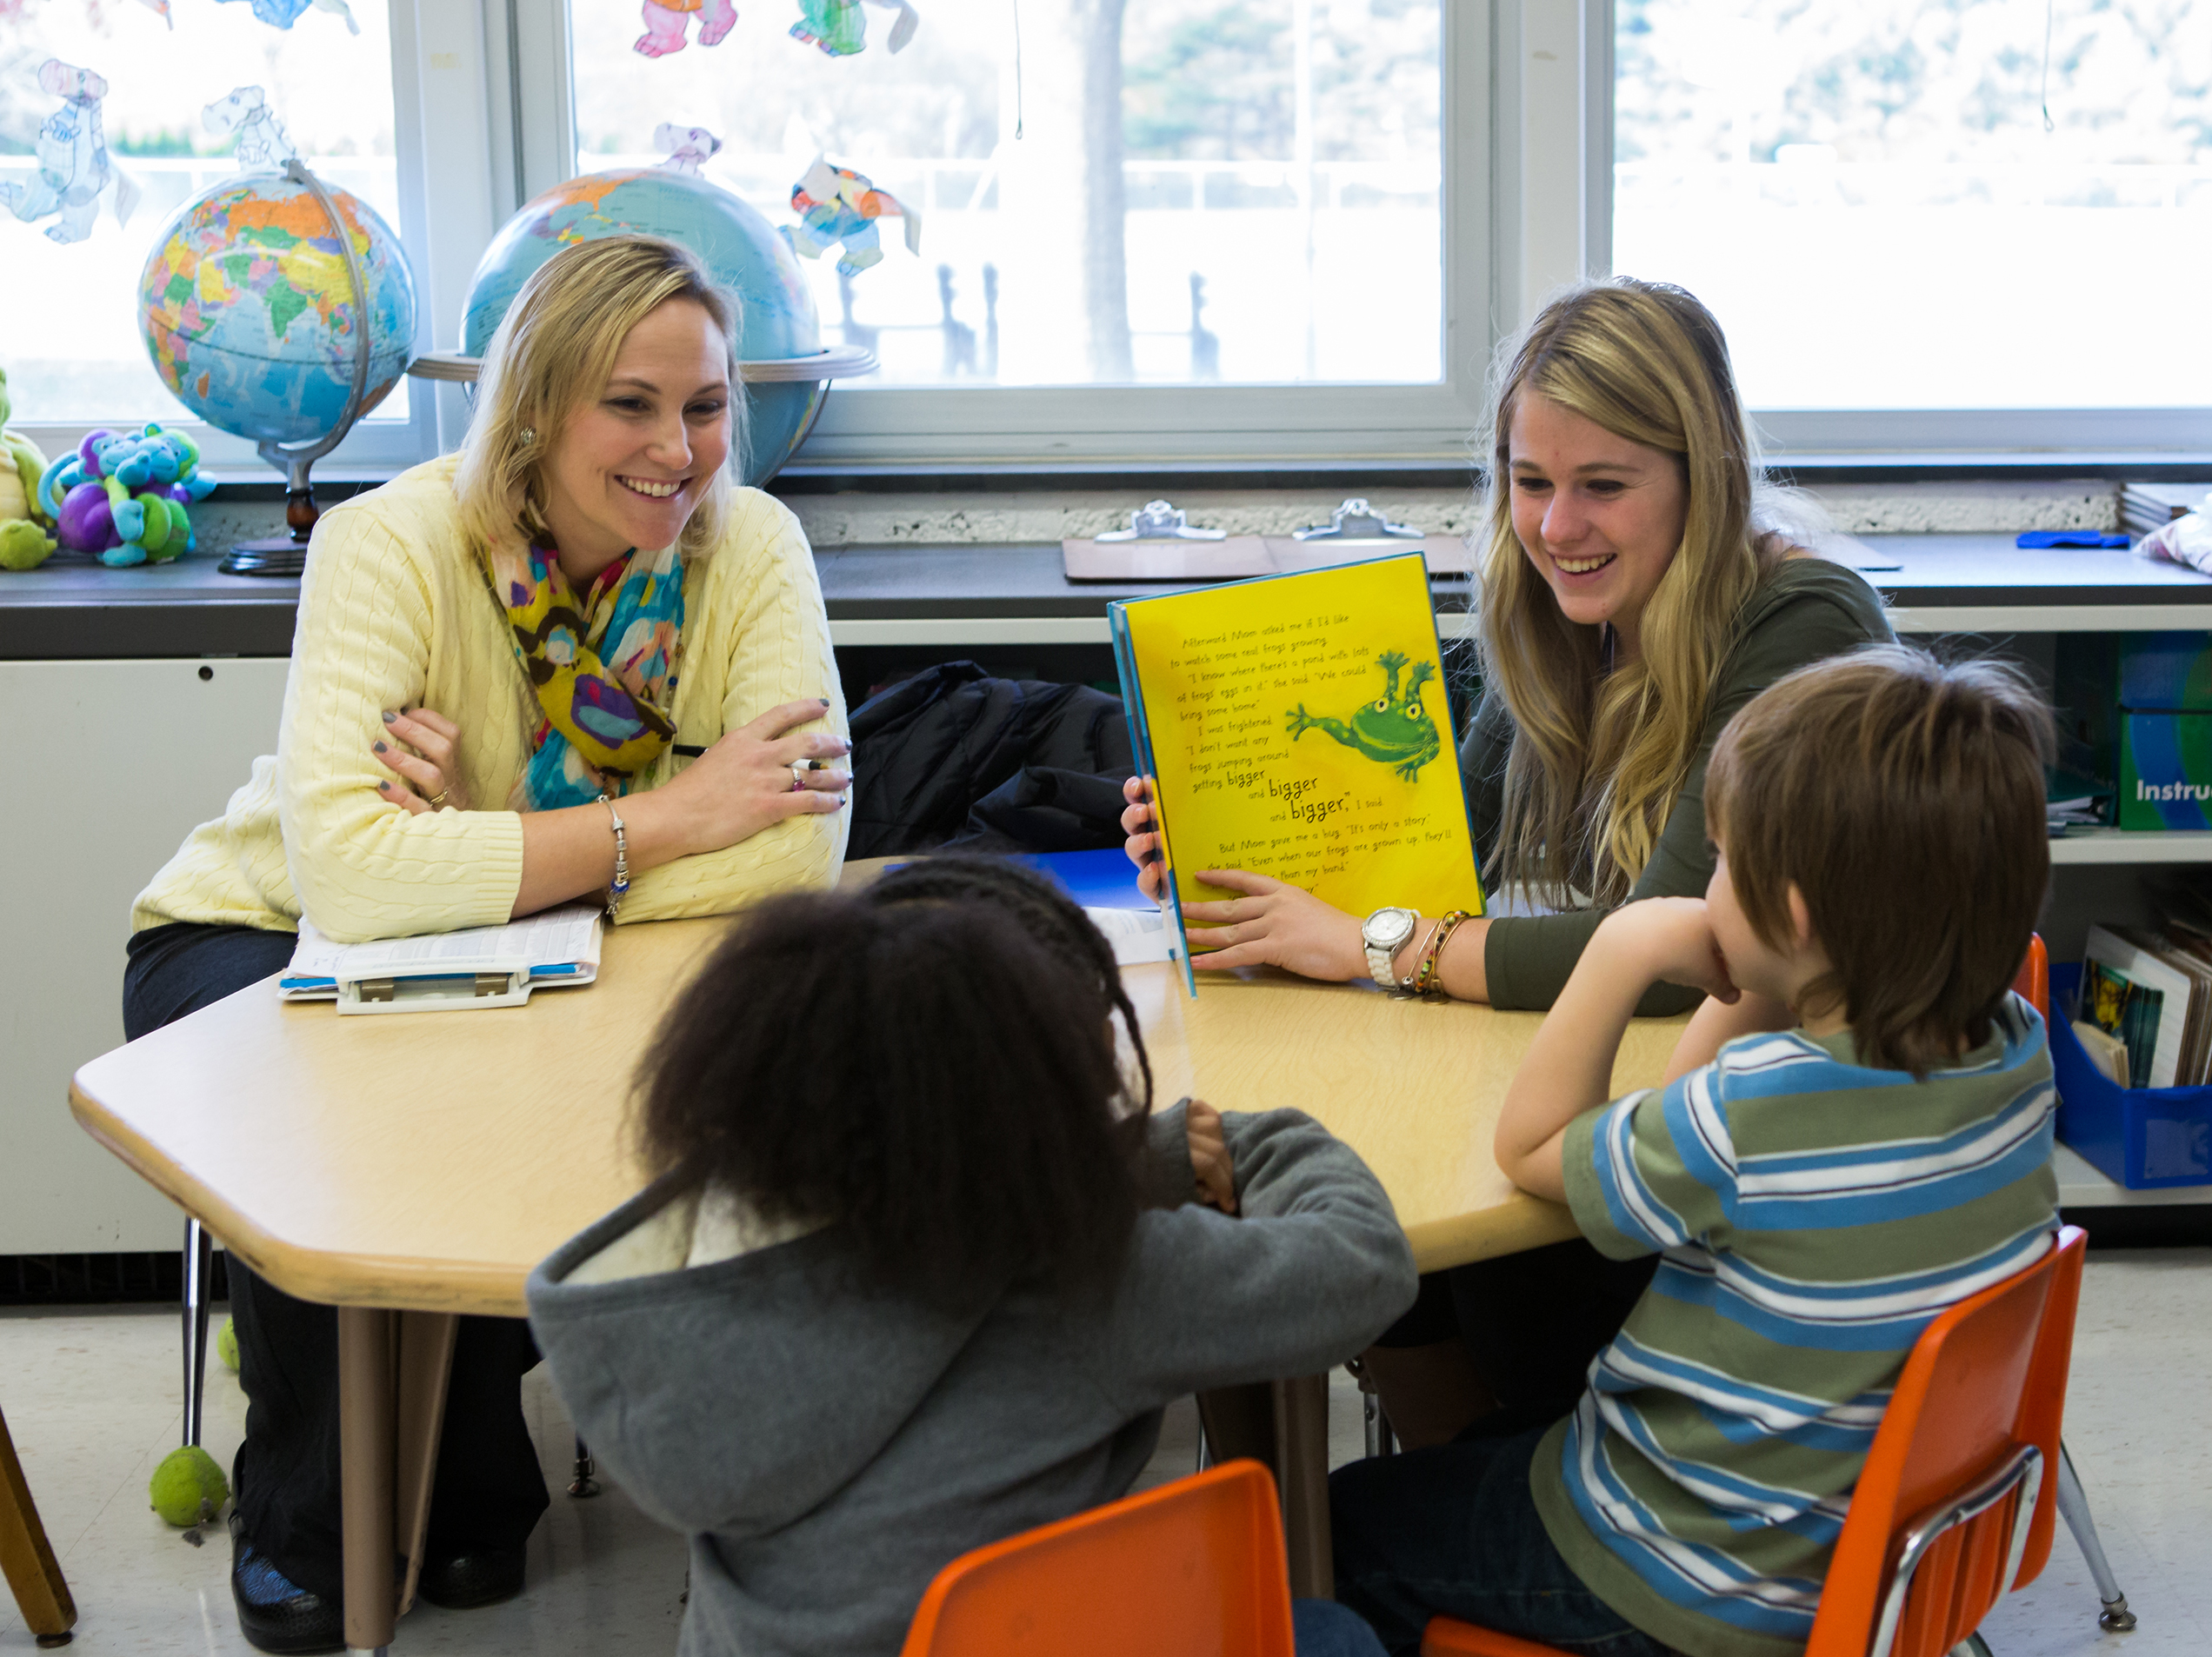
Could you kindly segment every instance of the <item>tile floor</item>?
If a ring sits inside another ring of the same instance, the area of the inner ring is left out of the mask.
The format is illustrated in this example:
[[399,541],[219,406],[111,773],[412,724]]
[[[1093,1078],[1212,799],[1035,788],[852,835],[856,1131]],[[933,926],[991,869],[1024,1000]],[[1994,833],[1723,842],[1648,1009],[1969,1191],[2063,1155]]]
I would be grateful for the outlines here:
[[[2062,1529],[2045,1576],[1999,1607],[1983,1630],[1999,1657],[2204,1657],[2212,1652],[2212,1253],[2198,1250],[2116,1252],[2090,1257],[2078,1328],[2067,1434],[2112,1561],[2142,1622],[2132,1634],[2101,1635],[2088,1571]],[[219,1527],[197,1549],[147,1509],[144,1491],[153,1466],[178,1441],[178,1321],[172,1313],[136,1310],[0,1314],[0,1403],[81,1614],[72,1654],[244,1654],[227,1594],[228,1542]],[[530,1591],[510,1605],[458,1614],[422,1605],[402,1622],[393,1651],[402,1654],[655,1654],[674,1650],[684,1568],[681,1541],[658,1530],[612,1487],[589,1502],[565,1496],[571,1435],[564,1412],[539,1374],[526,1382],[526,1401],[556,1496],[531,1544]],[[204,1441],[226,1467],[242,1430],[243,1401],[229,1371],[210,1374]],[[1178,1476],[1193,1466],[1196,1421],[1187,1404],[1172,1412],[1148,1480]],[[1359,1453],[1358,1397],[1341,1374],[1332,1398],[1332,1449],[1338,1461]],[[0,1601],[0,1654],[35,1649],[10,1601]]]

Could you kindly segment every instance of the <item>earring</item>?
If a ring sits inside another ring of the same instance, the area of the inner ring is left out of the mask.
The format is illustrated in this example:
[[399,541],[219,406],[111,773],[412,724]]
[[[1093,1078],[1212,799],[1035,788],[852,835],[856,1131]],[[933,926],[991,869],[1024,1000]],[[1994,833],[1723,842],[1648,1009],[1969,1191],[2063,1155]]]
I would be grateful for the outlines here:
[[534,428],[526,426],[518,432],[518,442],[524,446],[529,446],[536,441],[536,434]]

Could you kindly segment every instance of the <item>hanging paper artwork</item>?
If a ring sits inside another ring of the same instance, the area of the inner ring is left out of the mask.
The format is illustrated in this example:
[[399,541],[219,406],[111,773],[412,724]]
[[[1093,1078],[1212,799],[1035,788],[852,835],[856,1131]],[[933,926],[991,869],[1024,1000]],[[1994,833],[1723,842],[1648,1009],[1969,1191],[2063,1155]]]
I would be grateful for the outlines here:
[[833,166],[819,156],[791,192],[791,205],[800,217],[799,225],[782,227],[796,252],[813,259],[841,243],[844,250],[836,269],[850,276],[880,262],[883,256],[876,221],[885,216],[903,216],[907,250],[918,255],[921,237],[921,215],[889,193],[875,188],[868,177],[847,168]]
[[280,170],[298,152],[279,119],[268,109],[265,92],[259,85],[238,87],[228,95],[203,107],[203,125],[210,134],[236,136],[235,157],[243,171]]
[[[253,14],[259,21],[276,28],[289,30],[310,7],[335,13],[343,19],[350,32],[357,36],[361,31],[346,0],[243,0],[250,4]],[[241,0],[218,0],[218,3],[236,3]]]
[[112,188],[111,205],[118,223],[127,222],[140,193],[136,183],[112,166],[104,140],[101,109],[109,85],[98,73],[50,57],[40,68],[37,77],[43,90],[64,101],[39,129],[35,146],[37,173],[30,183],[0,183],[0,203],[26,223],[55,216],[58,221],[45,230],[49,238],[61,244],[82,242],[90,234],[103,194]]
[[[789,30],[792,38],[817,46],[825,55],[847,57],[865,50],[867,24],[862,0],[799,0],[801,19]],[[918,28],[919,14],[909,0],[865,0],[869,3],[898,13],[885,43],[892,54],[903,50]]]
[[701,19],[699,43],[704,48],[718,44],[729,33],[739,17],[733,0],[643,0],[642,13],[646,31],[634,44],[635,52],[656,58],[683,50],[686,43],[688,25],[694,14]]
[[720,139],[703,128],[680,126],[672,123],[662,123],[654,130],[654,144],[668,156],[659,165],[663,169],[690,176],[703,176],[703,165],[723,147]]

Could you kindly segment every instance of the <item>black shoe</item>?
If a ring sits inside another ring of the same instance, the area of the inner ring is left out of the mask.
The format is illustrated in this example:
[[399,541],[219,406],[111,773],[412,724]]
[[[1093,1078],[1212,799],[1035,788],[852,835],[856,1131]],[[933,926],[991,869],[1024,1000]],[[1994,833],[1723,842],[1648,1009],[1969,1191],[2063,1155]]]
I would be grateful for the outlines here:
[[523,1546],[480,1547],[443,1555],[432,1554],[426,1558],[417,1580],[418,1596],[442,1607],[455,1609],[475,1608],[510,1599],[519,1594],[523,1587],[525,1550]]
[[241,1631],[250,1644],[261,1651],[289,1657],[292,1654],[341,1651],[344,1647],[343,1607],[295,1585],[253,1543],[233,1514],[230,1523],[233,1547],[230,1583]]

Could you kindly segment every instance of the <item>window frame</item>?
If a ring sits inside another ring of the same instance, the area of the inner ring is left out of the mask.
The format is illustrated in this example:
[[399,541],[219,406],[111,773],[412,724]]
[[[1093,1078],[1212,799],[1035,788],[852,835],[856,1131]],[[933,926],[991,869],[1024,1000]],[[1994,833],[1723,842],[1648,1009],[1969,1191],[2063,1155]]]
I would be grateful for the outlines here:
[[[1442,379],[1422,385],[1288,383],[1189,387],[850,388],[826,400],[820,421],[795,460],[811,466],[1131,462],[1462,461],[1481,412],[1493,341],[1492,0],[1439,0],[1442,36]],[[574,175],[574,98],[566,0],[487,0],[510,32],[516,73],[510,141],[524,197]]]
[[[812,470],[1016,463],[1029,468],[1161,464],[1249,467],[1469,461],[1496,341],[1513,333],[1559,285],[1611,270],[1615,3],[1612,0],[1443,0],[1443,379],[1428,385],[850,389],[833,398],[794,462]],[[466,292],[482,250],[522,203],[574,174],[574,97],[568,0],[389,0],[400,224],[419,287],[416,353],[456,347]],[[1753,409],[1774,460],[1841,468],[1912,459],[2005,469],[2029,460],[2212,463],[2212,406],[2164,409]],[[458,446],[470,412],[463,387],[414,379],[407,422],[367,422],[316,467],[324,478],[380,477]],[[274,476],[247,441],[181,419],[219,480],[265,482]],[[19,422],[16,426],[51,456],[76,448],[91,423]]]
[[[400,207],[397,231],[416,278],[418,303],[414,356],[433,349],[437,332],[425,270],[425,249],[435,249],[442,229],[428,183],[428,155],[451,153],[425,143],[422,77],[431,50],[455,59],[455,67],[484,63],[476,7],[441,4],[438,0],[389,0],[394,108],[394,146]],[[331,452],[315,462],[315,475],[332,480],[383,477],[439,453],[443,411],[430,383],[417,378],[409,384],[410,412],[406,421],[374,420],[361,423]],[[260,458],[255,444],[188,416],[157,416],[164,427],[189,435],[199,447],[202,469],[221,482],[259,482],[283,478]],[[51,458],[69,453],[103,422],[10,422]],[[464,180],[470,170],[464,152],[451,170]],[[120,410],[110,420],[124,422],[130,415]]]

